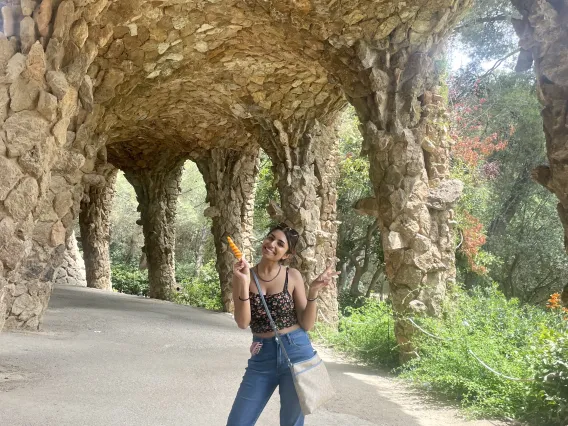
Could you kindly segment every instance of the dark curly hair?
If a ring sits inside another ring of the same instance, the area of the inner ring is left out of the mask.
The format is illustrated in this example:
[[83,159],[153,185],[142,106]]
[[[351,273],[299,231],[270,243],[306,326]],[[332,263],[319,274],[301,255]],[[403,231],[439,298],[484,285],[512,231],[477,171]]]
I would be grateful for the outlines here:
[[281,223],[274,226],[270,229],[269,234],[276,230],[280,230],[285,234],[288,244],[288,253],[295,255],[296,253],[296,246],[298,242],[299,238],[299,234],[296,230],[289,226],[285,223]]

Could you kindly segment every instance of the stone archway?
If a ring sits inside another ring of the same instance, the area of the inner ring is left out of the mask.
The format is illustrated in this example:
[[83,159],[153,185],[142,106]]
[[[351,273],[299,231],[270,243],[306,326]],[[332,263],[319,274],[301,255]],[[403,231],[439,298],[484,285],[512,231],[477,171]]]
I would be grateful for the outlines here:
[[[354,105],[361,120],[366,151],[371,159],[371,175],[396,311],[403,313],[422,303],[432,314],[437,312],[448,281],[453,278],[453,251],[451,247],[451,205],[459,191],[459,185],[447,180],[447,148],[443,132],[443,105],[438,97],[433,62],[441,43],[469,6],[470,0],[425,1],[418,4],[386,2],[262,1],[200,3],[190,2],[169,3],[95,0],[90,2],[41,0],[40,4],[10,1],[2,8],[3,24],[0,40],[0,121],[1,125],[0,178],[0,306],[9,327],[37,328],[49,299],[54,272],[60,263],[86,188],[104,188],[110,182],[100,168],[110,159],[129,172],[142,200],[150,192],[162,194],[158,203],[146,203],[166,219],[172,211],[177,162],[186,158],[207,158],[213,150],[241,151],[258,144],[271,156],[283,203],[283,215],[301,229],[303,249],[300,268],[308,280],[333,251],[335,231],[333,201],[333,121],[347,100]],[[566,29],[553,5],[544,1],[519,5],[524,17],[519,30],[536,60],[552,167],[543,171],[544,181],[561,199],[561,217],[568,207],[563,201],[565,173],[565,67],[556,65],[566,45]],[[143,221],[158,240],[157,249],[148,247],[159,259],[155,280],[171,282],[171,253],[162,249],[171,237],[163,219],[156,224],[142,211]],[[407,343],[412,330],[403,319],[397,322],[397,335],[403,351],[412,352]],[[333,312],[334,295],[323,297]],[[168,284],[160,287],[159,296],[167,292]]]
[[[61,248],[73,218],[77,216],[86,186],[103,190],[110,183],[102,171],[109,149],[111,164],[128,171],[141,200],[152,191],[165,194],[161,202],[152,203],[164,218],[172,209],[167,200],[176,178],[163,172],[175,170],[178,159],[206,157],[212,149],[239,151],[252,144],[261,145],[272,158],[282,200],[283,215],[303,233],[299,266],[308,281],[333,253],[335,228],[333,176],[333,121],[345,103],[344,93],[355,106],[367,127],[366,142],[373,151],[383,138],[381,133],[401,141],[393,152],[405,163],[409,129],[418,124],[419,118],[404,119],[417,101],[393,96],[399,83],[414,87],[408,94],[417,97],[426,89],[416,82],[423,63],[405,66],[419,51],[430,51],[468,4],[439,3],[427,10],[409,5],[402,10],[360,2],[348,4],[264,2],[158,5],[154,3],[98,0],[87,4],[65,0],[55,6],[45,0],[36,9],[7,6],[3,12],[5,34],[13,39],[2,40],[2,70],[8,70],[9,83],[4,127],[8,152],[6,160],[13,183],[7,191],[9,245],[27,244],[20,259],[3,259],[8,282],[24,281],[33,304],[8,290],[10,326],[35,327],[46,305],[54,267],[61,261]],[[172,270],[171,252],[162,250],[170,235],[165,226],[149,225],[160,249],[147,248],[160,258],[156,281],[167,282]],[[413,194],[412,184],[392,190],[399,198],[384,197],[379,174],[373,176],[379,202],[395,203]],[[64,216],[52,210],[51,194],[70,193],[72,204]],[[413,173],[422,176],[426,173],[421,150],[417,147]],[[402,103],[394,120],[381,120],[381,114],[398,102]],[[331,317],[337,308],[334,294],[323,297]],[[419,207],[425,203],[425,178],[419,179],[423,184],[416,202]],[[27,324],[29,318],[13,305],[30,310],[37,319]],[[27,157],[43,160],[32,170]],[[25,223],[28,229],[16,237],[16,227]],[[407,280],[419,279],[417,274],[407,274]],[[390,225],[385,215],[385,232]],[[394,255],[392,265],[400,267]],[[42,296],[33,296],[40,287]],[[168,289],[166,283],[158,296]]]

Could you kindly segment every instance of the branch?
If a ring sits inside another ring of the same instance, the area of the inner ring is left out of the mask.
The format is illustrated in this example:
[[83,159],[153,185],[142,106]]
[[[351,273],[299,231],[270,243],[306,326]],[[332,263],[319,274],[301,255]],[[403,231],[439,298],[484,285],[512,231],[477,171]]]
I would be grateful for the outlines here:
[[495,71],[505,60],[514,55],[520,52],[522,50],[519,48],[509,53],[503,57],[497,60],[491,68],[481,76],[479,77],[479,81],[480,80],[486,77]]
[[460,31],[475,25],[480,24],[487,23],[502,22],[510,20],[510,16],[503,14],[487,17],[474,19],[461,25],[454,28],[454,31]]

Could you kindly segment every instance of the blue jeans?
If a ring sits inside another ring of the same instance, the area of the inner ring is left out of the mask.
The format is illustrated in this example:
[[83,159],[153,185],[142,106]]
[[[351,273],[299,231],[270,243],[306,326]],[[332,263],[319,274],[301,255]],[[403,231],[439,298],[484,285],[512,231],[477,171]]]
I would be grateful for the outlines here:
[[[256,422],[275,389],[278,385],[281,400],[280,421],[280,426],[304,426],[304,418],[295,389],[291,372],[284,356],[275,338],[260,338],[253,335],[253,341],[263,343],[259,353],[251,356],[227,422],[227,426],[253,426]],[[306,332],[301,328],[281,336],[284,348],[293,363],[307,360],[315,354],[308,336]]]

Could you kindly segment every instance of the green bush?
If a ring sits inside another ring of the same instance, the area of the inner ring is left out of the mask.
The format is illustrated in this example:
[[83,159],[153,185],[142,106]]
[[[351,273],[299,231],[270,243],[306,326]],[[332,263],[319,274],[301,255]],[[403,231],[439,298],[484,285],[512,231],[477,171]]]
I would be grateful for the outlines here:
[[537,368],[536,380],[534,384],[532,405],[527,418],[540,425],[568,425],[568,322],[564,321],[563,327],[556,329],[545,328],[541,334],[542,359]]
[[181,280],[180,285],[180,289],[178,293],[174,295],[174,301],[181,304],[185,304],[217,311],[221,311],[223,308],[218,274],[215,267],[215,261],[210,261],[199,270],[198,277]]
[[[316,340],[320,339],[324,343],[329,343],[339,350],[361,361],[369,364],[393,367],[397,364],[398,354],[396,347],[396,340],[394,336],[394,324],[390,305],[372,298],[366,299],[356,299],[345,297],[341,300],[348,305],[340,305],[340,317],[338,331],[322,327],[322,323],[318,323],[316,331],[313,335]],[[359,308],[355,306],[362,304]]]
[[122,293],[143,296],[147,297],[149,289],[149,286],[147,270],[141,271],[135,267],[122,264],[113,263],[111,266],[111,280],[113,289]]
[[[552,405],[560,403],[545,400],[563,398],[557,393],[551,396],[545,392],[543,380],[529,381],[555,366],[546,367],[543,362],[542,330],[564,327],[560,317],[533,306],[520,306],[516,299],[508,300],[493,286],[488,289],[474,291],[472,296],[462,293],[457,294],[451,306],[446,308],[444,316],[440,319],[426,318],[420,321],[424,328],[446,341],[437,340],[421,333],[416,335],[415,342],[419,350],[420,357],[401,367],[402,376],[421,386],[459,401],[470,414],[477,416],[524,419],[546,416]],[[509,380],[488,370],[470,353],[472,352],[491,368],[509,377],[527,379],[522,381]],[[549,359],[560,360],[562,350],[555,348]],[[564,425],[564,423],[549,423],[553,425]]]

